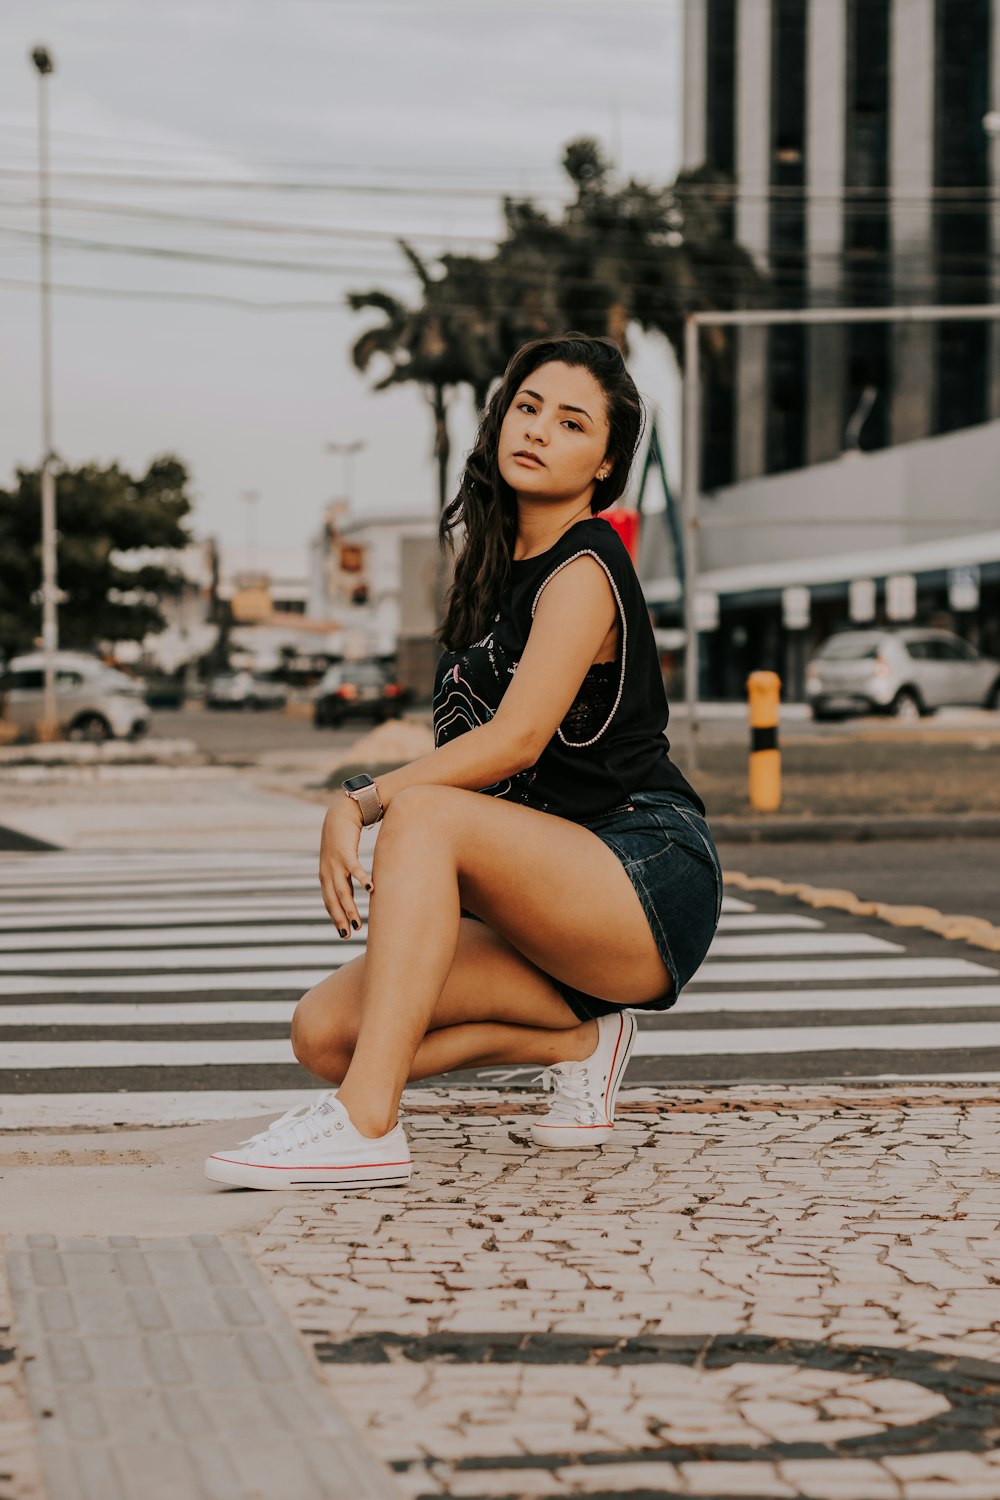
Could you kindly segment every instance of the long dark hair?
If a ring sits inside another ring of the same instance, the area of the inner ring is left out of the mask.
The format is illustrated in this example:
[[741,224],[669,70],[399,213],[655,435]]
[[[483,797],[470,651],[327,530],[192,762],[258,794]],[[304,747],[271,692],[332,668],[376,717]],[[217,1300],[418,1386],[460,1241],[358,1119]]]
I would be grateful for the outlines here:
[[465,532],[438,640],[449,650],[460,650],[483,637],[495,613],[498,599],[509,578],[510,563],[517,535],[517,510],[515,494],[499,473],[498,448],[500,429],[514,396],[531,373],[546,363],[557,362],[586,369],[605,392],[610,430],[606,457],[614,461],[608,479],[596,483],[591,503],[592,515],[610,507],[623,494],[643,425],[642,401],[617,344],[609,338],[574,332],[527,342],[512,357],[500,383],[484,409],[473,448],[468,455],[457,494],[443,512],[440,528],[441,542],[454,550],[453,532],[461,525]]

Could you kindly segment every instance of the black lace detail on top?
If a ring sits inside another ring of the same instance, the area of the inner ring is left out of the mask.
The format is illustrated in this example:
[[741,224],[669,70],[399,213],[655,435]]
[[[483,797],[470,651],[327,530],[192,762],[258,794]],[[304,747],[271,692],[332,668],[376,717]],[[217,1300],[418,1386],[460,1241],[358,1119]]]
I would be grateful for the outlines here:
[[620,668],[616,660],[594,664],[588,669],[576,698],[559,726],[569,744],[586,742],[592,739],[609,719],[618,694]]

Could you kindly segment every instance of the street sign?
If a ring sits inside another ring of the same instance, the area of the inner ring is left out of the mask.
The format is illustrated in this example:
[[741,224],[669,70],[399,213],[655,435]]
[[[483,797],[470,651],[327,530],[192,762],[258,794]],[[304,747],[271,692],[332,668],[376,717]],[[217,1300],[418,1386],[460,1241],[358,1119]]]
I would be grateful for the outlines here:
[[980,568],[974,565],[949,570],[948,577],[949,603],[952,610],[956,612],[973,612],[978,610],[980,602]]
[[716,592],[708,590],[699,590],[695,593],[694,608],[696,625],[698,630],[704,632],[710,632],[719,628],[719,597]]
[[859,578],[851,581],[849,587],[849,616],[852,622],[861,623],[873,620],[876,615],[876,585],[874,580],[869,578]]
[[912,619],[916,612],[916,578],[910,574],[889,575],[886,584],[886,610],[888,618],[895,621],[903,621]]
[[789,630],[800,630],[809,628],[811,616],[811,597],[809,589],[805,587],[795,586],[786,588],[782,592],[782,613],[784,627]]

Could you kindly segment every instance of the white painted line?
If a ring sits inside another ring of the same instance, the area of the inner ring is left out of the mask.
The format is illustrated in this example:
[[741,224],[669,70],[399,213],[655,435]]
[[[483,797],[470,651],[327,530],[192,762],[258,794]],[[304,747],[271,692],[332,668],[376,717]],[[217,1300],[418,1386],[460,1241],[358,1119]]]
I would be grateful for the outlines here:
[[332,954],[326,967],[214,973],[163,973],[138,975],[74,976],[0,975],[0,996],[111,994],[163,994],[218,991],[240,993],[275,991],[301,993],[317,984],[332,972],[358,955],[354,951]]
[[641,1030],[637,1035],[635,1053],[644,1056],[741,1055],[807,1053],[834,1051],[865,1053],[872,1050],[940,1050],[1000,1048],[1000,1022],[945,1023],[941,1024],[860,1025],[775,1028],[763,1027],[752,1030],[669,1031],[668,1025],[658,1030]]
[[[761,1028],[751,1031],[718,1031],[642,1030],[636,1038],[636,1056],[744,1056],[845,1051],[864,1055],[872,1051],[922,1051],[1000,1049],[1000,1022],[968,1023],[933,1025]],[[274,1065],[294,1062],[290,1040],[235,1040],[209,1041],[140,1041],[7,1042],[0,1053],[0,1071],[29,1070],[46,1068],[175,1067]]]
[[[698,970],[693,985],[815,982],[823,984],[854,980],[947,979],[980,976],[995,978],[998,970],[965,959],[951,958],[890,957],[869,959],[796,960],[748,962],[707,962]],[[752,1004],[753,994],[748,990],[746,997],[748,1004]]]
[[44,875],[109,871],[116,874],[141,870],[192,870],[244,868],[249,864],[270,868],[300,868],[310,863],[310,856],[275,852],[177,852],[165,851],[153,854],[141,854],[126,850],[118,853],[57,852],[51,853],[28,851],[11,859],[9,855],[0,855],[0,882],[15,878],[18,870],[31,869]]
[[739,913],[748,913],[753,912],[757,909],[753,904],[729,894],[725,894],[723,899],[722,914]]
[[318,879],[315,872],[309,876],[282,876],[263,873],[228,877],[200,879],[194,876],[182,879],[150,882],[121,880],[90,886],[75,881],[53,886],[30,884],[11,886],[7,892],[31,902],[61,897],[78,901],[85,896],[105,898],[170,895],[183,896],[189,901],[203,894],[223,893],[235,898],[245,891],[257,894],[280,891],[300,891],[314,894],[318,888]]
[[0,954],[0,973],[37,972],[52,974],[85,970],[215,969],[232,967],[236,962],[245,963],[248,967],[317,965],[324,957],[324,945],[331,949],[330,960],[334,963],[333,952],[346,948],[354,957],[363,946],[360,934],[342,941],[331,926],[329,944],[260,946],[232,948],[145,949],[131,952],[96,950],[82,955],[33,953]]
[[[755,1014],[768,1011],[861,1011],[921,1008],[942,1009],[970,1007],[1000,1007],[1000,984],[977,984],[963,986],[895,987],[880,988],[748,991],[700,993],[685,991],[678,1003],[678,1012]],[[643,1016],[643,1008],[637,1008],[635,1013],[638,1019]],[[657,1013],[648,1012],[649,1020],[653,1021]]]
[[[239,948],[266,940],[282,946],[298,943],[328,944],[333,941],[341,941],[329,917],[324,912],[322,918],[303,923],[276,922],[264,925],[206,925],[169,928],[110,929],[102,928],[71,932],[45,932],[43,951],[33,947],[39,940],[38,933],[22,934],[0,933],[0,953],[16,953],[30,956],[36,966],[49,967],[39,960],[39,952],[46,956],[65,951],[107,950],[116,952],[121,949],[140,950],[163,945],[167,941],[181,949],[193,944],[226,945]],[[137,953],[132,967],[145,967],[145,951]],[[227,961],[232,963],[234,955],[230,954]],[[83,967],[96,967],[92,962]]]
[[193,905],[190,899],[160,898],[150,902],[137,901],[114,903],[46,903],[39,914],[39,903],[0,903],[0,931],[46,930],[75,925],[89,926],[140,927],[144,925],[182,925],[189,922],[235,922],[266,919],[303,920],[324,912],[318,886],[311,895],[218,897]]
[[813,931],[823,929],[825,924],[817,918],[794,915],[767,915],[758,913],[750,915],[740,914],[720,917],[719,932],[783,931],[788,930]]
[[38,1028],[48,1026],[151,1026],[204,1024],[289,1023],[297,1001],[250,1001],[244,1000],[166,1003],[144,1002],[15,1005],[0,1004],[0,1027]]
[[[673,1014],[734,1014],[753,1016],[769,1011],[846,1012],[920,1008],[922,1003],[932,1011],[962,1008],[1000,1008],[1000,986],[985,985],[953,988],[789,992],[775,991],[754,994],[752,1007],[744,996],[726,994],[684,995],[676,1012],[646,1014],[647,1029],[669,1028]],[[159,1003],[149,1001],[34,1004],[0,1003],[0,1027],[87,1026],[277,1023],[289,1022],[297,1000],[257,1001],[245,999]],[[135,982],[116,977],[115,983],[134,986]],[[273,977],[264,976],[268,988],[273,988]],[[177,976],[171,986],[177,988],[178,977],[191,980],[193,976]],[[642,1022],[644,1011],[640,1008],[634,1013]]]
[[[137,1091],[126,1094],[112,1092],[18,1095],[0,1095],[0,1131],[32,1130],[74,1127],[107,1128],[119,1122],[126,1125],[180,1125],[263,1117],[259,1129],[266,1120],[319,1096],[316,1088],[297,1090],[246,1090]],[[30,1146],[44,1156],[46,1148],[45,1140],[34,1140]]]
[[809,933],[786,933],[732,937],[716,937],[710,949],[710,956],[714,958],[750,958],[754,957],[777,958],[795,955],[900,953],[905,951],[904,946],[864,933],[840,933],[822,932],[817,934]]
[[42,1068],[87,1068],[147,1066],[164,1067],[174,1066],[195,1067],[214,1065],[280,1064],[295,1063],[290,1041],[286,1039],[268,1040],[234,1040],[217,1041],[84,1041],[64,1043],[56,1042],[6,1042],[0,1050],[0,1070],[30,1070]]

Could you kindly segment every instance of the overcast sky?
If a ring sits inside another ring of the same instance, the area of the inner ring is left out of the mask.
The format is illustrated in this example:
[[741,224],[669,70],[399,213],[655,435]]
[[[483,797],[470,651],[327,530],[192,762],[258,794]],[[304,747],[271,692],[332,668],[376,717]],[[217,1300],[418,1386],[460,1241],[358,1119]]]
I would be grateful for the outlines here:
[[[501,193],[527,193],[554,208],[565,190],[558,164],[565,142],[584,133],[599,136],[625,173],[661,182],[674,176],[680,161],[680,0],[187,0],[5,0],[0,16],[0,485],[40,456],[36,76],[27,55],[41,41],[52,51],[58,70],[50,82],[53,172],[53,280],[67,290],[54,297],[56,448],[68,463],[116,460],[140,470],[159,452],[174,451],[192,468],[197,532],[239,546],[247,537],[246,490],[256,491],[260,548],[302,546],[342,483],[341,462],[324,451],[326,442],[358,439],[366,445],[355,466],[354,503],[360,513],[435,512],[429,420],[414,392],[374,395],[349,363],[349,346],[367,321],[343,307],[344,293],[377,285],[404,296],[416,292],[392,238],[404,233],[430,255],[448,246],[486,252],[498,229]],[[670,408],[673,386],[669,356],[654,343],[637,346],[634,370],[646,394]],[[458,458],[471,437],[471,410],[462,405],[453,423]]]

